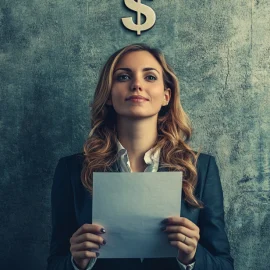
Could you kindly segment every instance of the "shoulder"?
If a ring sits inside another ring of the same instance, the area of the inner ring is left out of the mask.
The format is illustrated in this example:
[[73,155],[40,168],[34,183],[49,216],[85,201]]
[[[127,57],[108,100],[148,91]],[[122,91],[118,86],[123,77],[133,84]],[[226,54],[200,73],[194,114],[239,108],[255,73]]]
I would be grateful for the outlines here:
[[211,155],[203,153],[200,153],[197,160],[197,166],[196,164],[197,170],[197,178],[198,180],[196,189],[200,199],[202,199],[203,191],[203,189],[204,191],[206,186],[211,187],[212,191],[216,188],[217,190],[221,191],[221,184],[219,175],[219,171],[216,162],[215,157]]
[[216,164],[215,157],[211,155],[203,153],[199,153],[196,166],[198,175],[198,181],[200,182],[204,182],[209,174],[218,176],[218,169]]
[[84,153],[82,152],[80,153],[76,153],[71,155],[65,156],[60,158],[59,163],[61,162],[65,163],[68,169],[71,170],[75,170],[79,169],[79,171],[82,167],[84,159]]
[[204,153],[199,153],[199,155],[196,151],[195,154],[198,155],[197,164],[197,169],[199,170],[203,169],[207,169],[210,163],[211,162],[215,162],[215,157],[211,155]]
[[77,153],[70,155],[62,157],[60,158],[68,162],[76,162],[83,161],[84,159],[84,153],[82,152],[78,153]]

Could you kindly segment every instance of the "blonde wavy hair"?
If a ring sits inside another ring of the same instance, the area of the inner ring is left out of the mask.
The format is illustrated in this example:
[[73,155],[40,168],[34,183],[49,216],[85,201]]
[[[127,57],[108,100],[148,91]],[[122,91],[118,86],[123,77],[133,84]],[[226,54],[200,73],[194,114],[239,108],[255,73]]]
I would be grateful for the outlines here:
[[131,52],[138,51],[146,51],[152,54],[162,67],[163,71],[163,77],[165,88],[171,88],[171,98],[167,106],[163,106],[159,112],[157,125],[158,129],[158,134],[156,142],[153,148],[154,151],[160,148],[160,166],[165,168],[169,171],[183,171],[183,189],[185,201],[190,205],[197,208],[203,208],[203,204],[195,197],[194,192],[197,182],[197,177],[196,164],[198,155],[194,153],[188,144],[192,132],[189,120],[180,103],[180,90],[178,80],[173,70],[167,63],[163,54],[157,49],[152,48],[145,44],[131,44],[117,51],[111,55],[102,69],[91,106],[91,125],[92,129],[83,147],[84,153],[84,161],[81,176],[82,183],[92,196],[93,190],[93,172],[97,172],[112,171],[112,166],[117,160],[117,142],[116,119],[116,113],[112,106],[107,105],[106,103],[110,96],[112,86],[114,69],[123,56]]

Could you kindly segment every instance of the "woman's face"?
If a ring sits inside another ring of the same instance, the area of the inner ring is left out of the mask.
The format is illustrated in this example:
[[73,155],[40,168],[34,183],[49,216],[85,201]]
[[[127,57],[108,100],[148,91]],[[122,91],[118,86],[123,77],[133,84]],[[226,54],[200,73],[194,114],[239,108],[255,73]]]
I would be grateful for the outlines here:
[[136,51],[125,54],[116,66],[113,75],[113,80],[111,92],[111,99],[108,100],[107,104],[113,106],[119,118],[120,117],[136,118],[137,119],[153,117],[157,119],[158,113],[160,111],[161,107],[168,104],[170,97],[170,89],[164,90],[163,72],[161,66],[152,54],[146,51]]

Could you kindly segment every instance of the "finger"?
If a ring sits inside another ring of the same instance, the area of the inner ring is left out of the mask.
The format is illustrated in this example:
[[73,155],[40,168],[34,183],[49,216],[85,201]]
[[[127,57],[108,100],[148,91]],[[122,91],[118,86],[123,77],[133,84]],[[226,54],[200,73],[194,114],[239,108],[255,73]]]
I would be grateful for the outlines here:
[[196,239],[193,239],[189,238],[182,234],[171,234],[167,236],[169,237],[168,238],[169,242],[176,242],[174,241],[180,242],[184,244],[189,247],[192,247],[193,249],[197,247],[197,243],[198,243]]
[[182,226],[176,226],[170,225],[172,226],[168,226],[164,227],[164,228],[163,232],[172,233],[179,233],[183,234],[188,237],[190,238],[194,238],[198,241],[200,237],[199,232],[196,230],[192,230]]
[[186,245],[185,243],[178,241],[170,241],[170,243],[171,245],[176,247],[180,250],[186,254],[189,254],[193,252],[194,251],[194,247]]
[[196,226],[193,222],[186,218],[177,216],[173,216],[171,217],[170,217],[164,220],[164,223],[167,225],[181,225],[190,229],[198,230],[196,229],[198,229],[197,224]]
[[168,235],[168,236],[169,241],[179,241],[184,243],[188,245],[188,243],[187,243],[189,238],[185,235],[180,233],[172,233]]
[[70,250],[72,252],[83,251],[87,250],[91,251],[94,250],[98,250],[100,249],[100,245],[98,245],[98,244],[87,241],[84,242],[79,244],[75,244],[71,245]]
[[79,252],[75,252],[71,255],[76,259],[81,259],[94,258],[98,257],[99,253],[98,252],[96,253],[97,252],[87,251],[77,251]]
[[91,232],[89,233],[94,233],[98,234],[106,232],[105,231],[105,230],[101,225],[95,224],[84,224],[71,236],[77,236],[81,234],[87,233]]
[[80,235],[76,237],[72,237],[70,240],[70,244],[77,244],[82,243],[86,241],[89,241],[97,244],[104,245],[106,244],[106,240],[103,238],[101,236],[89,233],[85,233],[85,234]]

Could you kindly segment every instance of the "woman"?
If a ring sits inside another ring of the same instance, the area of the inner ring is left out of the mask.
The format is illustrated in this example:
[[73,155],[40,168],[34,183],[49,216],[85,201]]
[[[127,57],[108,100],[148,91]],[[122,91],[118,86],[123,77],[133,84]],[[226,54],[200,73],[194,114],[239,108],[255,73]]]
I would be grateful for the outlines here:
[[[55,172],[52,190],[52,235],[50,253],[48,260],[48,270],[59,269],[91,269],[95,270],[110,269],[158,269],[233,270],[233,263],[224,226],[223,193],[215,160],[212,156],[194,153],[187,143],[191,135],[191,130],[188,118],[180,104],[178,80],[174,73],[166,61],[162,53],[143,44],[134,44],[123,48],[116,52],[110,57],[102,70],[96,90],[92,107],[92,130],[84,146],[84,153],[77,154],[60,159]],[[163,232],[167,234],[169,243],[178,250],[177,258],[133,259],[96,259],[106,243],[105,239],[106,229],[99,224],[92,224],[92,176],[94,171],[120,171],[137,172],[150,171],[183,171],[183,191],[181,207],[181,216],[168,217],[164,222]]]

